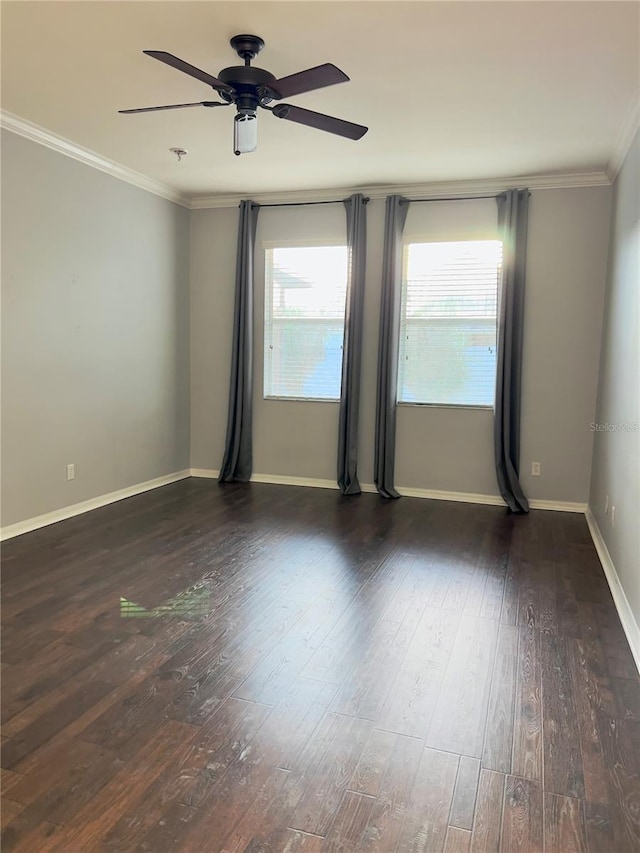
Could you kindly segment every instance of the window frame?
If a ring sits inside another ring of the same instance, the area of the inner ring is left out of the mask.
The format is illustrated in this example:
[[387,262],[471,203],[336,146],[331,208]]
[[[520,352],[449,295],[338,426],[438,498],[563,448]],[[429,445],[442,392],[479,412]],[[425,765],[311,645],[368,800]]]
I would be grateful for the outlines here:
[[[400,339],[404,318],[403,309],[405,302],[406,267],[408,259],[408,247],[413,244],[441,243],[450,242],[454,243],[469,242],[500,242],[503,251],[503,245],[497,233],[488,229],[485,235],[470,237],[461,232],[457,232],[446,239],[429,239],[425,234],[404,234],[402,240],[402,265],[400,301],[401,305],[399,339],[397,358],[398,362],[398,375],[400,371]],[[396,391],[396,406],[401,407],[488,411],[493,412],[495,408],[495,391],[493,404],[454,403],[446,403],[399,400],[400,384],[398,379]],[[496,297],[496,367],[497,365],[497,355],[498,337],[497,330],[499,314],[500,296],[500,275],[498,270]]]
[[[341,397],[321,397],[270,395],[266,395],[266,378],[272,350],[268,355],[267,350],[270,342],[266,331],[273,329],[273,265],[268,263],[268,252],[275,249],[340,247],[345,249],[348,254],[348,246],[345,239],[336,239],[318,238],[316,239],[284,240],[265,240],[261,242],[264,262],[263,291],[264,309],[263,313],[262,394],[262,401],[293,402],[320,403],[336,404],[340,402]],[[344,325],[346,313],[346,302],[342,321],[344,339]],[[310,323],[316,322],[314,318],[309,318]],[[342,356],[344,359],[344,351],[342,346]]]

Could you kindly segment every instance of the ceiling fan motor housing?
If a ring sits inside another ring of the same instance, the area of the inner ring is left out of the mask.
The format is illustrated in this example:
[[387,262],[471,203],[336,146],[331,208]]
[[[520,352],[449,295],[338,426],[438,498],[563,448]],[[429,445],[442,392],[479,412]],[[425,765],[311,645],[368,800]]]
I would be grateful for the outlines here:
[[218,76],[220,80],[234,89],[234,93],[220,92],[221,97],[230,103],[235,102],[238,112],[251,111],[255,112],[259,104],[269,103],[273,98],[273,93],[270,86],[276,81],[276,77],[268,71],[256,67],[246,66],[234,66],[222,70]]

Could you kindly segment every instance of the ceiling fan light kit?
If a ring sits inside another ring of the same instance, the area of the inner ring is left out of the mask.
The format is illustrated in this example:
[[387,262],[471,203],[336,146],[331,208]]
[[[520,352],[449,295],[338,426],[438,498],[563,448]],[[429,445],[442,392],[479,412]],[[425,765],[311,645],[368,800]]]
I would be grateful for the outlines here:
[[243,112],[238,112],[234,118],[234,154],[238,155],[253,152],[257,149],[257,112],[247,110]]
[[211,107],[236,105],[236,115],[234,121],[234,153],[238,155],[255,151],[257,147],[257,117],[259,108],[269,111],[277,118],[287,120],[354,140],[360,139],[368,131],[367,127],[293,105],[281,103],[271,106],[271,102],[348,81],[348,76],[330,62],[278,79],[266,70],[251,66],[251,62],[264,46],[264,40],[254,35],[238,35],[231,39],[230,44],[244,62],[243,66],[233,66],[222,70],[217,78],[164,51],[142,51],[147,55],[191,76],[210,86],[220,95],[221,101],[210,101],[122,110],[118,112],[125,114],[150,112],[199,106]]

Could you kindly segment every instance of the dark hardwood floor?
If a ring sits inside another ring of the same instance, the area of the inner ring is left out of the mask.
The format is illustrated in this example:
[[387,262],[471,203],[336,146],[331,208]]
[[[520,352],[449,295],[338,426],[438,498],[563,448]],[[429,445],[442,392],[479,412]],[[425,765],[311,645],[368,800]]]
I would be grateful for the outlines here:
[[6,542],[3,549],[2,851],[86,853],[93,851],[299,853],[523,851],[617,853],[640,850],[640,682],[583,516],[533,510],[528,517],[510,517],[501,508],[409,499],[388,503],[372,495],[344,499],[330,491],[261,485],[220,487],[214,482],[192,478]]

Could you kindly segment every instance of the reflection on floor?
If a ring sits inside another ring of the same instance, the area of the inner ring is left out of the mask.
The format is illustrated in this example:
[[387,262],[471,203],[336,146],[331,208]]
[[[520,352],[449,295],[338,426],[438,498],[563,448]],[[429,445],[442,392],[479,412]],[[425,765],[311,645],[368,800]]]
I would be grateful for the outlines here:
[[161,616],[179,616],[185,619],[197,620],[208,615],[214,607],[211,601],[211,591],[208,587],[196,584],[173,598],[166,603],[149,609],[120,596],[120,614],[122,618],[153,618]]

